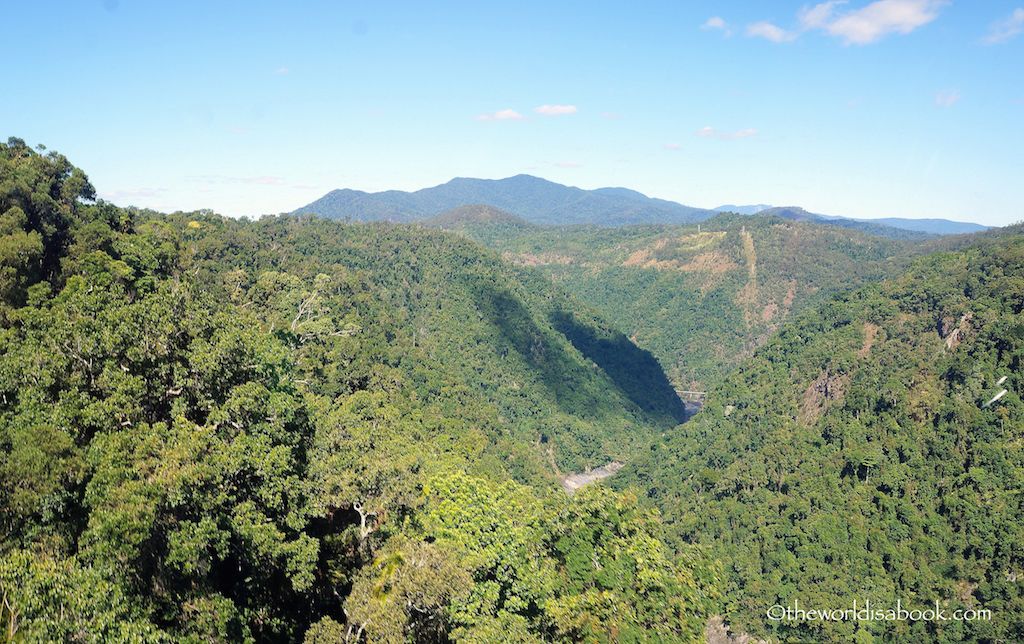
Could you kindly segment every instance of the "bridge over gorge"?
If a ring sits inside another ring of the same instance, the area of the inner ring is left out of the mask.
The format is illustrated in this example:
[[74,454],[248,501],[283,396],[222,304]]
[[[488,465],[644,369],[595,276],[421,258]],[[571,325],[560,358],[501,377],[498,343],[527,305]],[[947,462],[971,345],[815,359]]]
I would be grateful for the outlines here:
[[677,395],[683,402],[686,412],[686,416],[685,421],[701,410],[708,392],[702,391],[687,390],[681,389],[675,389]]
[[680,399],[686,402],[691,402],[703,404],[707,394],[705,391],[696,391],[676,389],[676,392]]

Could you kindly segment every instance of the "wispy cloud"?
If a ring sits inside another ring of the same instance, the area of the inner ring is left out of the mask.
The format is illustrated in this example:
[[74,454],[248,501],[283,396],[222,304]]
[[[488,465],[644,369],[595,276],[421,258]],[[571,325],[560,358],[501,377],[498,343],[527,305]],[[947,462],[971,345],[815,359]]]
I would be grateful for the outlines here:
[[833,20],[836,7],[846,4],[846,0],[830,0],[811,6],[805,6],[800,9],[797,14],[798,21],[802,30],[818,29],[826,26]]
[[725,36],[729,36],[732,34],[732,30],[728,23],[722,18],[718,16],[713,16],[709,18],[701,25],[701,29],[707,31],[715,31],[713,30],[721,31]]
[[522,114],[512,109],[503,109],[492,113],[479,114],[475,120],[482,121],[518,120],[526,118]]
[[710,126],[705,126],[696,132],[697,136],[705,138],[712,138],[720,140],[734,140],[752,137],[759,133],[755,128],[747,128],[735,131],[722,131]]
[[610,120],[618,120],[622,118],[622,114],[615,112],[602,112],[601,115],[602,118]]
[[246,183],[258,185],[284,185],[285,181],[282,177],[272,176],[259,176],[255,177],[248,177],[240,178],[242,183]]
[[291,71],[289,67],[285,66],[280,66],[273,71],[274,75],[288,75]]
[[998,44],[1006,42],[1012,39],[1024,31],[1024,8],[1016,8],[1009,16],[992,24],[988,33],[983,40],[986,44]]
[[806,31],[819,30],[840,39],[846,44],[864,45],[876,42],[889,34],[908,34],[936,19],[941,8],[947,4],[949,0],[876,0],[860,8],[843,12],[838,9],[849,3],[845,0],[828,0],[812,6],[803,7],[796,15],[797,26],[788,30],[766,21],[757,22],[748,26],[746,32],[748,36],[759,37],[778,43],[793,41]]
[[677,143],[665,143],[663,146],[664,149],[672,151],[676,151],[682,148],[681,144]]
[[935,97],[935,104],[940,107],[950,107],[957,103],[961,97],[959,90],[945,90],[937,93]]
[[937,19],[940,8],[947,4],[946,0],[878,0],[858,10],[843,14],[834,20],[823,25],[824,29],[832,35],[843,39],[846,44],[856,44],[861,45],[873,43],[892,33],[907,34]]
[[562,162],[557,162],[553,165],[560,168],[578,168],[583,167],[581,163],[573,161],[566,161]]
[[546,104],[534,108],[534,112],[545,116],[559,116],[576,114],[579,111],[575,105],[570,105]]
[[767,21],[762,21],[748,25],[746,31],[747,36],[758,37],[777,43],[789,42],[796,39],[798,34],[787,31]]
[[188,178],[191,180],[202,183],[213,184],[240,184],[270,186],[281,186],[286,185],[286,181],[283,177],[270,175],[246,176],[206,175],[196,175]]

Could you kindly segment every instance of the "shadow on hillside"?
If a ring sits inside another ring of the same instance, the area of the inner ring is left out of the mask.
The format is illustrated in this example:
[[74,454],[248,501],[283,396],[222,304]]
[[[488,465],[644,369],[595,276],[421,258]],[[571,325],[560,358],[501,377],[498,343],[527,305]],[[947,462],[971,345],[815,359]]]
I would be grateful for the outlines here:
[[597,419],[614,412],[612,399],[598,385],[599,381],[584,365],[567,351],[565,346],[554,341],[554,336],[540,327],[523,304],[511,294],[490,284],[479,283],[473,290],[479,308],[485,317],[538,376],[543,386],[552,393],[559,407],[563,412],[583,418]]
[[539,325],[524,304],[512,294],[491,284],[480,282],[472,289],[480,311],[535,373],[545,388],[552,393],[561,411],[582,418],[598,419],[621,413],[623,403],[631,402],[647,416],[649,421],[668,427],[686,420],[686,411],[656,359],[648,352],[638,348],[620,333],[592,328],[579,322],[568,312],[557,311],[549,317],[555,331],[563,335],[572,346],[600,368],[613,384],[619,395],[609,395],[607,381],[571,351],[551,329]]
[[631,401],[646,412],[664,421],[684,422],[687,418],[687,409],[679,398],[657,359],[649,352],[634,345],[625,335],[613,331],[601,330],[579,323],[571,313],[557,311],[550,316],[553,326],[567,338],[578,351],[598,365]]

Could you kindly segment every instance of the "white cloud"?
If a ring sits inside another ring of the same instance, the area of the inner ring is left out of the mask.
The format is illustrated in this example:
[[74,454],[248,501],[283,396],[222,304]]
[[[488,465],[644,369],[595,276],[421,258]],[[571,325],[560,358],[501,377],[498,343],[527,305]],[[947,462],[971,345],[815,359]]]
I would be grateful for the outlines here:
[[290,68],[286,66],[280,66],[274,70],[274,75],[286,75],[290,73]]
[[571,161],[566,161],[564,162],[558,162],[554,165],[561,168],[578,168],[582,167],[582,163]]
[[481,121],[514,120],[521,120],[525,118],[522,114],[512,109],[505,109],[490,113],[481,114],[476,117],[476,120]]
[[601,115],[604,118],[610,120],[618,120],[622,118],[622,114],[615,112],[602,112]]
[[705,138],[712,138],[720,140],[735,140],[754,136],[758,133],[756,129],[752,128],[747,128],[731,132],[718,130],[711,126],[705,126],[697,131],[695,135]]
[[663,145],[663,149],[674,151],[680,150],[682,148],[681,144],[677,143],[667,143]]
[[1006,42],[1018,35],[1024,30],[1024,8],[1017,8],[1006,18],[998,21],[992,24],[989,32],[983,40],[987,44],[997,44]]
[[825,27],[833,18],[835,11],[835,7],[846,4],[846,0],[830,0],[810,7],[804,7],[799,11],[797,15],[801,28],[805,30],[816,29]]
[[579,111],[575,105],[550,105],[546,104],[534,108],[534,112],[546,116],[558,116],[575,114]]
[[718,16],[712,16],[705,21],[701,26],[701,30],[717,30],[723,32],[724,35],[729,36],[732,34],[732,30],[726,21],[722,18]]
[[[845,44],[863,45],[873,43],[890,34],[907,34],[937,19],[940,10],[950,0],[876,0],[860,8],[840,13],[838,8],[849,3],[845,0],[826,0],[815,5],[802,8],[797,14],[797,27],[790,31],[766,21],[752,23],[746,30],[748,36],[759,37],[778,43],[793,41],[806,31],[819,30],[843,40]],[[1024,22],[1024,10],[1020,19]]]
[[938,17],[938,10],[946,4],[946,0],[877,0],[862,8],[845,14],[822,26],[828,33],[844,40],[846,44],[870,44],[892,33],[907,34],[931,22]]
[[705,21],[702,26],[702,29],[723,29],[727,26],[725,21],[721,17],[717,16],[712,16]]
[[797,33],[789,32],[769,22],[763,21],[748,25],[746,32],[748,36],[756,37],[760,37],[776,43],[788,42],[793,40],[797,37]]
[[942,91],[936,94],[935,99],[935,104],[940,107],[950,107],[957,103],[961,97],[959,90],[945,90],[947,91]]

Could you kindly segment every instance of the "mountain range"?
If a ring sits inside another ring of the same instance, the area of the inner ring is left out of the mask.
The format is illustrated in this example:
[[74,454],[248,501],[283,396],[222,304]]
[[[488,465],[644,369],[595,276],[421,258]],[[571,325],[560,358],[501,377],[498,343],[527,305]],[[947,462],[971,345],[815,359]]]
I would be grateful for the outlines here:
[[727,204],[714,208],[715,212],[728,212],[746,215],[754,215],[773,207],[771,205],[765,204],[739,205]]
[[[874,219],[854,218],[813,213],[797,206],[769,207],[763,208],[759,205],[742,207],[743,209],[760,208],[755,214],[762,215],[771,215],[799,221],[809,221],[856,229],[871,233],[886,235],[890,229],[935,235],[948,235],[972,233],[987,230],[989,226],[968,222],[961,222],[935,218],[925,218],[919,219],[890,217]],[[749,214],[736,209],[741,214]]]
[[566,186],[528,175],[518,175],[500,180],[456,178],[444,184],[412,192],[392,191],[373,193],[347,189],[335,190],[307,205],[295,210],[293,214],[312,213],[331,218],[361,221],[384,220],[399,222],[419,221],[460,206],[475,204],[484,204],[513,212],[531,223],[549,225],[594,224],[612,226],[632,224],[687,223],[701,221],[715,215],[713,211],[683,205],[675,202],[647,197],[641,193],[623,188],[604,188],[589,190]]
[[891,237],[958,234],[982,231],[987,227],[978,224],[936,219],[885,218],[868,220],[812,213],[796,206],[774,207],[766,204],[746,205],[724,205],[714,209],[705,209],[647,196],[637,191],[620,187],[609,187],[590,190],[567,186],[529,175],[522,174],[503,179],[456,178],[444,184],[411,192],[394,190],[372,193],[349,189],[334,190],[309,204],[295,210],[291,214],[315,214],[333,219],[404,222],[421,221],[462,206],[482,204],[512,212],[530,223],[544,225],[579,225],[620,226],[634,224],[681,224],[701,222],[723,212],[733,212],[744,215],[773,215],[788,219],[824,223]]

